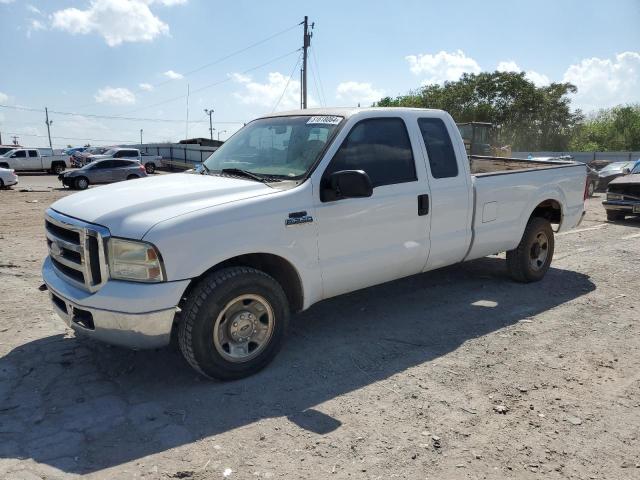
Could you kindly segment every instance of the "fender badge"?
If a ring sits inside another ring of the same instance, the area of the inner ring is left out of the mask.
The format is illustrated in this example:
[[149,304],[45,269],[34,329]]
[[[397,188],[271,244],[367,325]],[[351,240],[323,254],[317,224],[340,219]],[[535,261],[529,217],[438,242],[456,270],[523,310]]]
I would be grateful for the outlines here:
[[299,212],[294,212],[290,213],[288,218],[285,221],[285,225],[288,226],[296,225],[305,223],[309,223],[313,222],[313,216],[308,215],[306,211]]

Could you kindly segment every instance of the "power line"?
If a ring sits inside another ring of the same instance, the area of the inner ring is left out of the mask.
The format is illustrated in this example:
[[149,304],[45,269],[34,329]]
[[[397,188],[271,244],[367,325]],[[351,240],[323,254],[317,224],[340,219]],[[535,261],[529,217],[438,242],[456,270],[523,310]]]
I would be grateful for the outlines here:
[[[93,118],[117,120],[125,120],[145,122],[176,123],[183,123],[184,119],[162,119],[115,116],[70,112],[49,110],[49,113],[68,116],[79,116]],[[45,113],[45,109],[30,107],[7,105],[0,104],[0,108],[4,108],[16,110],[41,113]],[[218,124],[243,124],[246,122],[238,121],[217,121]],[[197,120],[189,123],[205,123],[205,120]]]
[[276,110],[282,99],[283,98],[288,87],[292,77],[301,59],[302,53],[297,57],[296,63],[295,63],[290,75],[287,80],[286,84],[280,97],[274,107],[272,111],[272,114]]
[[318,98],[320,102],[322,107],[326,106],[319,88],[318,86],[318,82],[316,76],[316,68],[314,67],[311,71],[314,84],[316,91],[318,95]]
[[[262,39],[249,45],[201,66],[200,66],[181,75],[184,77],[189,76],[207,68],[218,64],[222,62],[267,42],[294,29],[298,28],[300,24],[296,24]],[[176,80],[174,77],[151,85],[154,89]],[[87,106],[94,105],[94,103],[87,103],[73,108],[83,108]],[[133,90],[138,93],[147,91],[139,87]]]
[[[242,75],[253,71],[276,62],[293,54],[299,51],[300,47],[294,50],[263,63],[240,72]],[[152,104],[127,112],[126,115],[138,112],[147,109],[155,107],[178,100],[184,99],[187,95],[180,95]],[[197,93],[204,90],[233,80],[232,76],[226,78],[191,91],[192,94]]]
[[[75,137],[51,136],[52,139],[71,140],[85,141],[102,142],[127,143],[135,143],[135,140],[124,140],[102,139],[81,138]],[[20,132],[6,132],[12,135],[27,136],[32,137],[45,138],[49,137],[47,135],[33,134],[26,133]]]
[[325,106],[327,105],[325,92],[324,89],[320,72],[319,65],[315,52],[315,49],[311,48],[312,56],[312,57],[314,65],[314,69],[317,73],[318,79],[318,81],[320,85],[320,89],[322,93],[323,101]]

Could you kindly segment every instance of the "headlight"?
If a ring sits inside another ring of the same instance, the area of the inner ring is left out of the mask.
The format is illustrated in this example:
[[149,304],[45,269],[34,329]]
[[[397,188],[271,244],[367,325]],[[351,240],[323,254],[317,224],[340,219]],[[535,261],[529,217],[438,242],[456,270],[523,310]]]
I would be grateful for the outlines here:
[[148,243],[139,241],[128,240],[117,238],[110,238],[108,242],[108,260],[111,277],[115,279],[143,282],[161,282],[165,280],[160,255],[154,246]]
[[607,193],[607,200],[613,200],[620,201],[624,199],[624,197],[622,194],[612,193]]

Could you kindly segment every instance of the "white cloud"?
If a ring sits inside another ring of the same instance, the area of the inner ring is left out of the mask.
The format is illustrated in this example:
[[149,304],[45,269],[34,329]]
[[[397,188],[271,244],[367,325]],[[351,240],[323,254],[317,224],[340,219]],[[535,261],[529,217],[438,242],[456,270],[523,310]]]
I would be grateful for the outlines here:
[[[299,108],[300,98],[300,81],[292,79],[278,72],[272,72],[268,74],[267,83],[260,83],[252,80],[249,76],[237,73],[231,74],[233,80],[244,86],[244,91],[234,93],[234,95],[241,103],[273,108],[280,101],[276,109],[281,110]],[[314,100],[309,97],[308,105],[316,104]]]
[[28,4],[26,6],[27,10],[28,10],[33,13],[39,15],[41,15],[42,12],[36,7],[34,5]]
[[100,89],[94,96],[97,103],[105,103],[113,105],[127,105],[134,104],[136,100],[133,92],[126,88],[115,88],[107,86],[107,87]]
[[616,55],[613,59],[596,57],[585,59],[578,63],[569,66],[563,77],[563,81],[572,83],[577,86],[578,91],[574,98],[574,105],[585,110],[594,110],[632,102],[640,102],[640,52],[627,51]]
[[354,105],[359,103],[362,104],[370,104],[381,99],[384,95],[385,91],[373,88],[372,83],[351,81],[339,83],[336,92],[336,97],[338,100],[342,100]]
[[39,20],[35,19],[32,19],[28,25],[26,34],[29,39],[34,31],[45,30],[47,28],[45,24]]
[[141,83],[138,85],[141,90],[146,91],[151,91],[154,89],[153,85],[152,85],[148,83]]
[[16,0],[0,0],[0,4],[9,4],[14,2]]
[[126,42],[149,42],[161,35],[167,35],[170,27],[151,11],[150,6],[158,3],[169,6],[186,2],[179,0],[92,0],[87,9],[69,8],[56,11],[51,15],[53,28],[66,31],[72,34],[83,34],[96,33],[102,36],[109,46],[116,46]]
[[170,79],[174,80],[177,79],[181,79],[185,77],[181,74],[172,70],[169,70],[165,72],[164,71],[163,75]]
[[8,102],[9,98],[10,97],[6,94],[2,92],[0,92],[0,103],[6,104]]
[[[525,72],[525,77],[539,87],[547,85],[551,83],[549,78],[545,75],[535,71],[531,70]],[[497,64],[496,70],[502,72],[515,72],[519,73],[523,71],[514,60],[508,61],[502,61]]]
[[442,83],[446,81],[454,81],[459,79],[463,73],[479,73],[481,69],[480,65],[472,58],[467,56],[461,49],[451,52],[441,51],[435,54],[423,54],[406,56],[405,58],[409,63],[411,72],[417,75],[426,75],[425,83]]

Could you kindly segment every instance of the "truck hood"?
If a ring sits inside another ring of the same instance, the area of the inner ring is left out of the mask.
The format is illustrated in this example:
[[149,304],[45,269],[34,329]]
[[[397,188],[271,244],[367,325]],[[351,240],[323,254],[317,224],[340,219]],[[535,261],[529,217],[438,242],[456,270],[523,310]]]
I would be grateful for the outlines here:
[[250,180],[224,177],[192,174],[165,174],[112,184],[86,190],[66,197],[52,204],[51,208],[59,213],[108,228],[113,236],[141,239],[147,231],[159,222],[195,211],[250,198],[278,192],[267,185]]
[[609,185],[624,184],[639,184],[640,182],[640,174],[630,174],[628,175],[622,176],[615,179],[611,181]]

